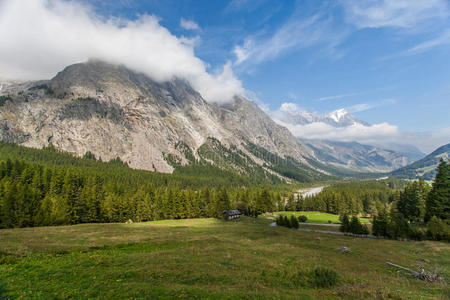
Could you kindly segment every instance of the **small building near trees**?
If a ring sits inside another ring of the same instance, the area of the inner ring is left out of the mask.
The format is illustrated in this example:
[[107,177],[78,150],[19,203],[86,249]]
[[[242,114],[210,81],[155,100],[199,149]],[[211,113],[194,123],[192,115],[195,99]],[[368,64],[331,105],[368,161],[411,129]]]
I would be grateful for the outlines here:
[[225,220],[230,220],[240,218],[241,212],[238,210],[224,210],[223,212],[223,216]]

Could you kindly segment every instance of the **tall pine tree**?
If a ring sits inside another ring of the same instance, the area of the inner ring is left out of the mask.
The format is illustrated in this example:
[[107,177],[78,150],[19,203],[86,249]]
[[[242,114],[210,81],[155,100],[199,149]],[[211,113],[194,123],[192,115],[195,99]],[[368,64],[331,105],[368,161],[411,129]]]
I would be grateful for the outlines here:
[[450,166],[445,160],[441,159],[440,163],[437,169],[437,174],[431,190],[428,196],[426,203],[426,210],[425,221],[429,220],[434,216],[444,220],[450,219]]

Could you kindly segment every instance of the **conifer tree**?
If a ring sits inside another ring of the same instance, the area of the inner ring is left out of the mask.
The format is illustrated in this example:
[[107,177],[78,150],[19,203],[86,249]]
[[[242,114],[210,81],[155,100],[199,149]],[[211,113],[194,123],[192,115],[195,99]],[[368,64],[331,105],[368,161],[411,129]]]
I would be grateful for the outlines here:
[[434,216],[444,220],[450,220],[450,166],[445,160],[441,159],[440,163],[437,169],[437,173],[430,192],[427,199],[426,204],[426,208],[425,221],[429,220]]
[[343,214],[341,218],[341,222],[340,231],[345,233],[350,231],[350,222],[349,218],[347,214]]
[[229,210],[230,208],[230,201],[228,195],[228,194],[225,188],[222,188],[218,193],[216,201],[215,210],[215,217],[221,217],[224,210]]
[[291,215],[290,220],[291,227],[297,229],[299,228],[299,223],[297,219],[294,215]]
[[385,210],[381,210],[378,215],[373,217],[372,226],[372,234],[376,236],[388,236],[387,229],[389,220],[388,219],[388,215]]

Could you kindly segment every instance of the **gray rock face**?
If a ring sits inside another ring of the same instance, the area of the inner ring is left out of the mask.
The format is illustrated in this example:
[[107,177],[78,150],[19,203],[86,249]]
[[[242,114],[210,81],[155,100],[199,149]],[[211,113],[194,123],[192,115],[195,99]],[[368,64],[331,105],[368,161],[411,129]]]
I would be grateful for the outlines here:
[[[307,164],[303,157],[310,157],[310,150],[289,133],[287,129],[276,124],[253,103],[243,98],[236,98],[234,103],[221,107],[206,102],[187,82],[177,79],[162,83],[155,82],[146,76],[132,71],[122,66],[115,66],[100,62],[71,65],[59,73],[51,80],[10,86],[0,91],[0,95],[12,94],[12,101],[6,101],[0,108],[0,139],[6,141],[39,148],[51,144],[57,148],[81,156],[89,151],[106,161],[118,157],[134,168],[153,170],[170,173],[174,168],[164,159],[169,153],[181,158],[183,163],[187,163],[183,152],[176,148],[176,144],[181,141],[193,150],[194,155],[198,155],[196,151],[207,141],[208,137],[214,137],[227,146],[234,145],[252,157],[245,149],[243,145],[249,142],[262,146],[269,151],[282,157],[289,156]],[[261,165],[262,160],[253,157]]]
[[324,163],[338,167],[343,167],[357,171],[374,172],[389,172],[398,168],[405,166],[412,161],[406,156],[391,150],[388,150],[373,146],[360,144],[356,142],[339,142],[319,140],[302,140],[314,151],[314,155],[316,159]]

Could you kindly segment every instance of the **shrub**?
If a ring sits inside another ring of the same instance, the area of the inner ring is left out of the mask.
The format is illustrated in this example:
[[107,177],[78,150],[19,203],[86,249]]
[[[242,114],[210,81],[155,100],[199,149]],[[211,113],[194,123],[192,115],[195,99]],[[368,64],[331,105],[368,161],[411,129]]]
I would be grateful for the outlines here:
[[313,271],[313,275],[312,282],[313,286],[320,288],[332,287],[333,286],[338,282],[338,276],[337,272],[331,269],[319,267],[318,267]]
[[447,240],[447,242],[450,238],[449,230],[444,222],[435,216],[433,216],[427,224],[427,236],[429,239],[436,240]]
[[293,214],[290,219],[290,223],[292,228],[298,229],[299,227],[299,223],[297,219]]
[[328,224],[332,224],[332,221],[330,220],[328,220]]
[[303,270],[289,276],[289,280],[296,286],[306,287],[327,288],[336,285],[339,279],[337,272],[331,269],[320,267],[318,267],[311,271],[307,271]]
[[292,227],[291,223],[287,216],[282,217],[284,218],[284,226],[290,228]]
[[281,216],[277,216],[276,219],[276,225],[278,226],[282,226],[282,217]]
[[307,217],[305,215],[301,215],[298,217],[298,221],[302,223],[306,222],[307,221]]
[[419,228],[410,227],[409,233],[408,234],[408,238],[413,239],[411,240],[416,240],[420,241],[425,239],[425,233]]

